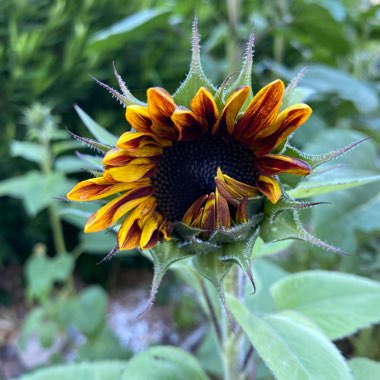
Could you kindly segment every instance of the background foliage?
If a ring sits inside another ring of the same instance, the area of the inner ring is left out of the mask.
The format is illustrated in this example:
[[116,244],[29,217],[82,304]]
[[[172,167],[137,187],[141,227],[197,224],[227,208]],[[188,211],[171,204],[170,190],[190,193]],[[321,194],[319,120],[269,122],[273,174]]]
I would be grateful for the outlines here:
[[[298,91],[315,110],[310,120],[294,137],[293,142],[308,153],[324,153],[367,137],[371,137],[355,151],[336,162],[336,170],[320,174],[316,180],[322,182],[332,174],[336,179],[379,175],[380,121],[380,6],[376,0],[274,0],[185,2],[165,0],[87,0],[79,2],[64,0],[2,0],[0,4],[0,75],[2,86],[0,101],[0,200],[0,264],[4,269],[15,263],[24,265],[28,300],[37,307],[28,315],[22,337],[26,339],[39,325],[41,343],[49,346],[60,333],[70,343],[69,329],[73,325],[89,339],[77,355],[78,359],[125,359],[130,354],[118,349],[116,337],[108,330],[102,317],[108,296],[97,286],[77,292],[74,285],[74,273],[86,282],[106,283],[108,267],[99,271],[91,255],[108,253],[113,243],[113,234],[85,236],[80,232],[84,219],[92,210],[85,205],[80,211],[56,199],[63,196],[75,179],[87,177],[83,169],[96,170],[100,162],[89,158],[82,149],[82,161],[73,153],[82,147],[70,137],[65,128],[79,135],[89,135],[84,125],[92,125],[92,133],[104,133],[86,114],[115,135],[128,128],[121,108],[89,75],[115,87],[112,62],[127,81],[128,86],[138,98],[145,99],[145,89],[151,86],[163,86],[172,92],[185,77],[189,62],[191,20],[196,10],[202,39],[202,57],[206,74],[216,83],[221,83],[226,76],[239,70],[243,49],[253,25],[255,33],[255,51],[253,79],[254,91],[278,76],[288,83],[306,65],[308,70]],[[332,310],[342,314],[349,312],[349,303],[338,304],[330,290],[343,285],[351,304],[373,296],[366,283],[351,282],[349,277],[328,278],[319,291],[326,294],[322,317],[314,316],[310,294],[321,285],[320,272],[312,272],[316,277],[286,273],[313,269],[336,270],[380,280],[380,183],[375,182],[365,186],[317,196],[315,200],[333,203],[302,213],[302,219],[316,236],[343,249],[350,256],[339,256],[299,243],[279,247],[262,255],[257,264],[268,277],[258,275],[270,290],[253,301],[259,310],[292,309],[311,318],[331,340],[335,340],[348,358],[359,356],[380,360],[380,345],[371,343],[380,339],[379,328],[356,331],[379,321],[378,310],[367,310],[366,320],[341,327],[327,323]],[[261,349],[260,342],[285,333],[292,334],[292,320],[287,316],[252,321],[252,325],[265,324],[266,329],[246,332],[256,344],[258,353],[265,359],[265,347]],[[206,358],[210,349],[206,340],[197,354],[204,369],[217,375],[217,368]],[[365,379],[368,363],[363,359],[353,359],[350,364],[356,379]],[[288,298],[287,286],[296,286],[291,282],[306,281],[295,301]],[[83,323],[82,302],[95,308],[91,324]],[[203,369],[189,362],[188,371],[203,379]],[[131,255],[127,265],[146,265],[136,256]],[[184,352],[166,354],[179,362]],[[234,314],[237,320],[246,313],[237,306]],[[279,347],[279,355],[298,356]],[[131,371],[144,361],[134,360]],[[268,376],[264,369],[261,377],[259,367],[257,379]],[[0,301],[8,299],[0,290]],[[273,373],[282,372],[281,368],[271,368]],[[332,357],[338,354],[330,345]],[[108,362],[97,364],[107,369]]]

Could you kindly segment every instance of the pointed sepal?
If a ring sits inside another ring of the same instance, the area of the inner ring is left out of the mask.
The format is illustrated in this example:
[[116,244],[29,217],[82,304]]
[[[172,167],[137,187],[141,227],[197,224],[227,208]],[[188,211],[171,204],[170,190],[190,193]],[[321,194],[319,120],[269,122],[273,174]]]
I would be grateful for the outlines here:
[[79,136],[68,130],[66,131],[75,139],[90,148],[93,149],[100,154],[104,154],[103,155],[113,148],[112,146],[100,143],[100,142],[90,139]]
[[320,240],[304,229],[300,221],[297,211],[293,210],[287,210],[278,215],[274,224],[269,217],[264,219],[260,226],[260,237],[266,242],[275,242],[290,239],[301,240],[323,249],[342,254],[347,254],[340,249]]
[[[297,88],[301,81],[307,71],[307,67],[304,67],[297,75],[287,86],[284,92],[284,94],[280,110],[281,111],[290,106],[294,104],[299,103],[305,99],[299,99],[299,97],[294,95],[296,95]],[[297,97],[296,101],[293,99]]]
[[176,103],[189,108],[191,100],[197,92],[201,87],[205,87],[214,92],[215,88],[211,82],[206,76],[203,70],[201,62],[200,51],[200,37],[198,33],[198,20],[195,15],[193,23],[192,48],[192,55],[191,59],[190,68],[185,80],[177,90],[174,94],[173,97]]
[[239,265],[249,280],[253,288],[253,292],[256,293],[256,287],[252,272],[251,261],[252,251],[258,236],[259,236],[259,227],[254,232],[246,241],[242,242],[238,242],[234,244],[228,244],[224,246],[223,250],[223,254],[220,259],[227,262],[231,261]]

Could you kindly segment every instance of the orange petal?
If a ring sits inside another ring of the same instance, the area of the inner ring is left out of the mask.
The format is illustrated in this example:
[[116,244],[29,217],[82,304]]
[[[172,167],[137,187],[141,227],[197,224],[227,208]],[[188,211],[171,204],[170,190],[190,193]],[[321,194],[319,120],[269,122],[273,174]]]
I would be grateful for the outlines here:
[[216,188],[215,195],[216,212],[217,216],[217,226],[219,227],[230,228],[231,224],[230,211],[229,209],[227,200],[221,195],[218,188]]
[[204,132],[211,131],[219,117],[219,113],[218,108],[210,91],[206,87],[201,87],[197,93],[191,101],[190,106],[191,110],[197,115],[205,119],[206,121],[206,125],[204,125]]
[[145,187],[133,190],[121,196],[116,198],[101,208],[93,214],[91,216],[88,220],[85,226],[85,232],[95,232],[107,228],[113,224],[124,215],[145,200],[151,198],[151,194],[153,194],[153,187]]
[[307,163],[300,159],[286,156],[282,155],[269,154],[263,156],[257,157],[255,161],[257,167],[261,174],[268,176],[274,175],[282,173],[288,173],[298,175],[306,175],[310,173],[312,169]]
[[204,211],[204,207],[201,207],[198,212],[194,219],[190,225],[192,227],[197,228],[201,228],[201,224],[202,216]]
[[209,196],[205,204],[205,205],[201,220],[201,228],[208,231],[213,232],[211,231],[215,230],[216,224],[216,214],[215,199],[215,195],[212,191]]
[[137,131],[146,133],[151,131],[152,121],[147,107],[140,106],[136,105],[131,105],[126,108],[126,118],[130,125]]
[[192,221],[195,219],[198,214],[201,207],[207,199],[209,195],[205,194],[198,198],[189,208],[186,212],[182,219],[182,222],[186,224],[191,225]]
[[235,125],[236,118],[238,114],[248,97],[250,91],[248,86],[243,86],[234,90],[234,91],[228,98],[225,106],[223,110],[218,124],[213,132],[214,135],[218,129],[221,133],[226,132],[230,135],[232,135]]
[[240,194],[232,187],[227,184],[225,180],[224,176],[220,168],[219,167],[217,171],[217,175],[214,179],[216,186],[221,195],[227,200],[227,202],[237,207],[241,198]]
[[100,177],[83,181],[77,184],[67,195],[67,199],[74,201],[88,201],[100,199],[117,193],[147,185],[149,183],[146,181],[142,181],[130,183],[120,183],[107,181],[104,177]]
[[148,105],[148,109],[151,119],[152,117],[153,124],[151,128],[154,134],[161,137],[171,140],[177,140],[179,133],[171,120],[171,117],[176,108],[176,105],[171,95],[165,90],[161,88],[157,87],[155,88],[151,88],[147,90]]
[[173,114],[171,119],[177,128],[179,132],[179,136],[178,141],[188,141],[195,140],[202,136],[204,128],[202,125],[206,123],[200,119],[202,118],[197,117],[194,113],[187,109],[177,108]]
[[150,173],[155,166],[155,163],[148,158],[136,158],[131,161],[124,166],[120,167],[111,167],[105,171],[115,180],[121,182],[131,182],[139,180],[144,177],[151,176]]
[[266,176],[260,175],[257,181],[257,186],[261,193],[263,193],[273,204],[277,203],[281,196],[281,190],[279,185],[277,181],[270,177]]
[[256,135],[259,131],[264,129],[271,125],[275,120],[280,108],[284,90],[284,83],[280,80],[276,80],[263,88],[257,93],[251,101],[246,110],[239,120],[234,130],[234,136],[238,139],[242,139],[246,140]]
[[304,123],[308,119],[312,112],[311,108],[305,104],[297,104],[287,108],[280,113],[273,125],[269,128],[267,132],[264,130],[260,137],[260,133],[252,142],[256,154],[265,154],[270,152],[280,144],[294,131]]

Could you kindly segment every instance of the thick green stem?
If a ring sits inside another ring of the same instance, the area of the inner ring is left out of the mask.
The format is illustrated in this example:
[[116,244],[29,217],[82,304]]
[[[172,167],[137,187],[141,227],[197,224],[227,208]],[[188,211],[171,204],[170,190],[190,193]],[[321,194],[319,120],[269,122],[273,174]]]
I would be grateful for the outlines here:
[[[222,348],[223,358],[224,380],[236,380],[240,379],[239,350],[240,342],[239,335],[235,334],[228,320],[228,316],[224,314],[224,325],[223,344]],[[238,296],[239,280],[238,282],[239,272],[238,274],[239,269],[236,265],[232,269],[230,274],[226,277],[225,282],[225,289],[226,293],[232,294],[236,297]]]

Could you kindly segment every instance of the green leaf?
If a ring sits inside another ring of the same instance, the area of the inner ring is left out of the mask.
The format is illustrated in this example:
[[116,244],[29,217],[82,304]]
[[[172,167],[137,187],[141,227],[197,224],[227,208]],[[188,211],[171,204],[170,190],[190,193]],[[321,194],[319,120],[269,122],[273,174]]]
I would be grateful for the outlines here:
[[309,271],[290,275],[271,286],[271,293],[277,306],[281,310],[291,309],[301,313],[321,328],[328,337],[335,340],[351,335],[358,330],[369,326],[380,321],[380,283],[363,277],[335,272],[319,271]]
[[[354,78],[354,77],[340,69],[333,68],[326,65],[316,64],[308,65],[308,70],[303,82],[303,86],[308,87],[313,90],[317,96],[336,94],[340,99],[352,102],[360,112],[367,113],[375,110],[378,108],[379,104],[377,93],[374,87],[362,80]],[[328,31],[328,27],[323,22],[323,29]],[[307,32],[310,33],[310,28]]]
[[329,380],[333,379],[346,380],[353,380],[350,371],[342,356],[333,344],[320,332],[285,315],[268,315],[260,318],[250,313],[248,309],[235,298],[229,297],[228,302],[233,315],[248,337],[253,346],[277,380],[307,380]]
[[378,182],[372,184],[347,191],[318,197],[318,200],[331,202],[332,206],[321,208],[316,208],[312,210],[311,222],[314,227],[313,231],[317,236],[341,247],[349,253],[355,252],[358,246],[358,241],[357,232],[360,231],[368,233],[372,233],[380,230],[380,183]]
[[380,179],[380,175],[376,175],[372,176],[352,177],[340,179],[319,180],[321,181],[316,180],[304,181],[296,188],[287,192],[291,197],[296,198],[307,198],[319,195],[360,186],[374,182],[379,181]]
[[43,301],[47,299],[55,282],[64,282],[68,279],[72,272],[74,267],[74,257],[69,255],[58,255],[55,257],[51,258],[43,254],[36,254],[27,261],[26,268],[26,277],[28,285],[27,290],[27,295],[30,300],[36,299]]
[[62,173],[56,172],[49,175],[44,175],[37,171],[31,171],[22,176],[11,178],[0,182],[0,196],[6,195],[21,199],[27,212],[31,216],[35,216],[40,211],[52,203],[55,202],[54,197],[60,197],[67,193],[72,185],[72,181],[67,180]]
[[348,363],[352,371],[355,380],[376,380],[380,379],[380,362],[375,361],[365,358],[358,357],[350,360]]
[[97,123],[86,113],[77,105],[74,105],[74,107],[79,116],[89,131],[94,137],[98,142],[108,145],[115,146],[117,141],[117,137],[112,134],[105,129]]
[[73,364],[70,364],[57,366],[38,370],[31,374],[19,377],[17,380],[88,380],[121,380],[121,375],[127,364],[127,362],[117,361],[98,361],[100,362]]
[[99,331],[103,329],[106,318],[107,296],[106,292],[101,288],[97,286],[92,286],[82,291],[76,301],[72,306],[71,315],[70,319],[72,324],[82,333],[88,337],[96,336]]
[[163,22],[169,14],[169,10],[150,8],[134,13],[118,22],[105,29],[101,30],[94,34],[89,44],[89,49],[95,51],[99,54],[100,50],[104,52],[115,49],[120,48],[125,45],[125,41],[131,38],[134,34],[141,39],[143,34],[149,36],[148,32],[154,27],[156,22]]
[[192,51],[192,56],[190,65],[190,69],[185,80],[177,90],[174,94],[173,97],[177,104],[184,106],[189,107],[191,99],[193,98],[200,87],[205,87],[213,91],[215,91],[214,87],[204,73],[202,66],[200,52],[200,38],[198,34],[197,25],[197,19],[195,16],[193,24]]
[[44,147],[39,144],[31,142],[25,141],[19,141],[13,140],[10,145],[10,152],[12,157],[21,157],[29,161],[37,163],[41,163],[47,159],[46,154]]
[[131,359],[124,372],[121,380],[140,380],[144,379],[165,380],[205,380],[209,379],[194,357],[188,353],[178,348],[166,346],[156,346],[145,351]]

